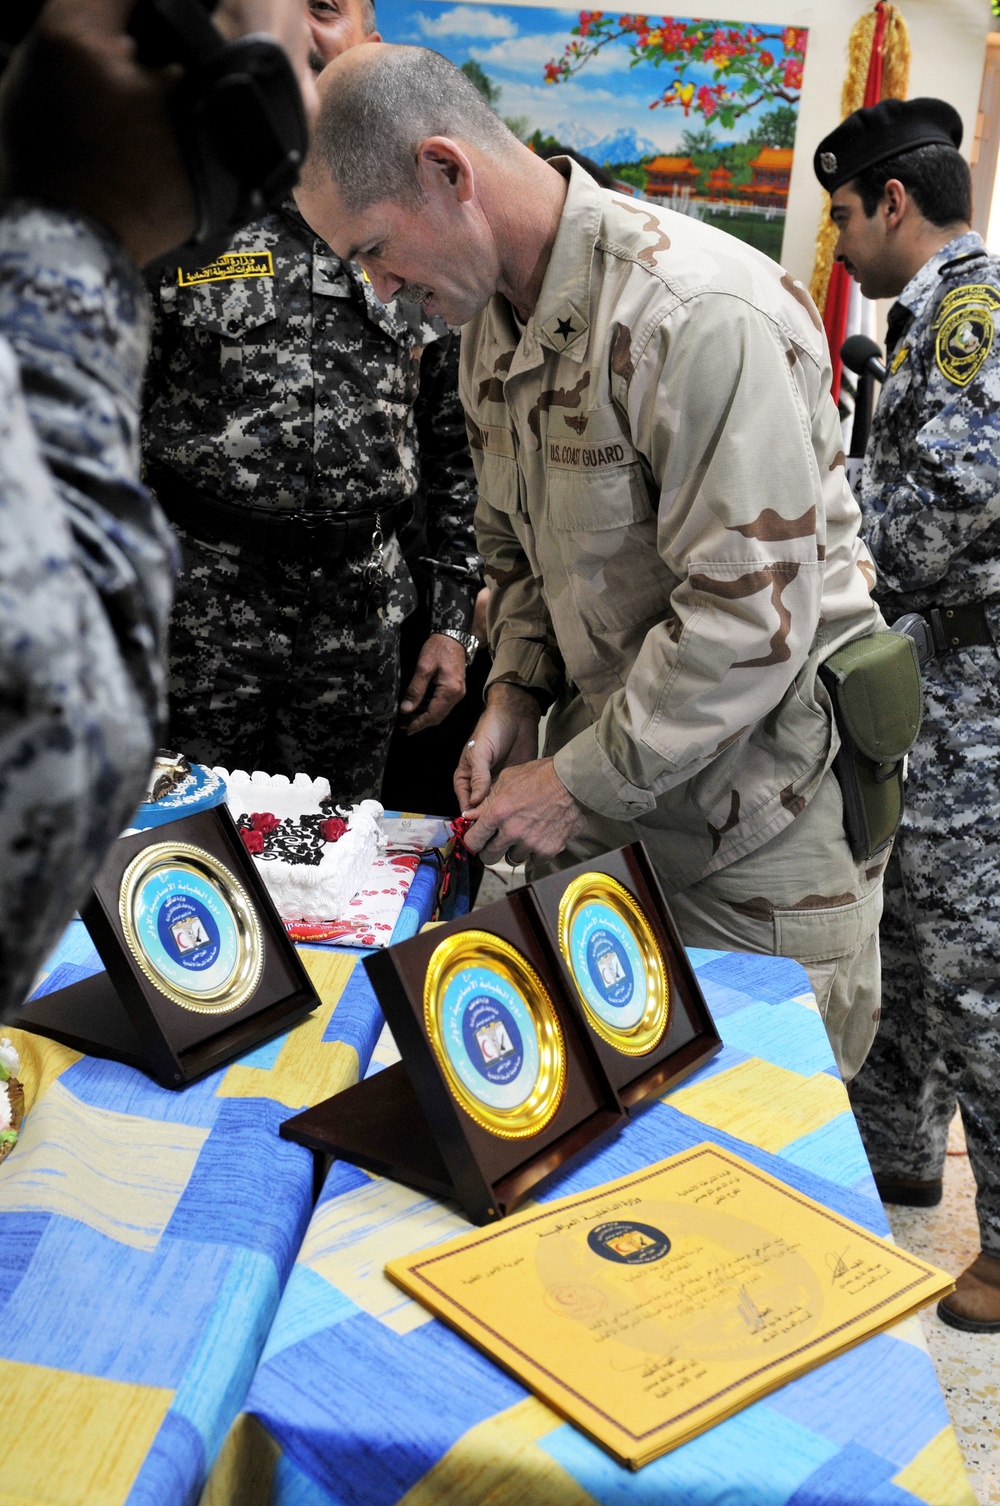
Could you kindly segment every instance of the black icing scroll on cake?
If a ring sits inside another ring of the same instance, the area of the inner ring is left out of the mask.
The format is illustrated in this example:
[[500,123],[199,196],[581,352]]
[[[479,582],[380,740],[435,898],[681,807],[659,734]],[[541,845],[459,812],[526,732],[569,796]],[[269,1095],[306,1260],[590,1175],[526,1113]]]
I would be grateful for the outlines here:
[[319,866],[328,843],[321,830],[328,818],[320,814],[304,814],[298,817],[281,819],[273,829],[269,830],[255,824],[253,815],[244,812],[236,821],[240,832],[258,832],[264,842],[261,850],[251,849],[261,861],[276,860],[307,866]]

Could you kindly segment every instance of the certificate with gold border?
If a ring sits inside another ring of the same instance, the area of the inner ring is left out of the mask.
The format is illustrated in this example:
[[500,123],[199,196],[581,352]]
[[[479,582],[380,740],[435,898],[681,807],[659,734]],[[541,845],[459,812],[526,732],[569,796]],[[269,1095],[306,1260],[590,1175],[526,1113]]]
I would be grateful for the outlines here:
[[141,971],[166,998],[181,1008],[204,1014],[225,1014],[240,1008],[256,990],[263,968],[263,944],[258,916],[243,885],[220,859],[203,848],[187,843],[161,841],[145,848],[126,868],[120,883],[119,908],[123,937]]
[[[386,1274],[626,1464],[636,1469],[799,1375],[905,1317],[954,1288],[948,1275],[718,1146],[704,1143],[610,1183],[514,1214],[507,1222],[389,1262]],[[641,1498],[668,1500],[671,1491],[661,1489]]]
[[455,1097],[474,1122],[503,1139],[524,1139],[539,1133],[554,1117],[562,1100],[566,1075],[566,1052],[562,1029],[554,1005],[539,975],[519,950],[501,937],[480,930],[466,930],[443,939],[430,958],[424,985],[424,1021],[430,1043]]
[[597,871],[583,874],[569,883],[559,904],[558,933],[559,949],[570,973],[591,1026],[600,1037],[626,1055],[637,1056],[653,1051],[663,1038],[669,1022],[671,1003],[669,975],[657,937],[634,897],[622,884],[607,874]]

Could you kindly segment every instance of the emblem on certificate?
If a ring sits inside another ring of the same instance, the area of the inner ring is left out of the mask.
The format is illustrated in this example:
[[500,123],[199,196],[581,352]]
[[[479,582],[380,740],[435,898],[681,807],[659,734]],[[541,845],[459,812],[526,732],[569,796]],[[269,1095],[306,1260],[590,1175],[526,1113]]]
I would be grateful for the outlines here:
[[119,839],[107,857],[81,915],[107,970],[26,1004],[16,1023],[92,1055],[109,1056],[148,1072],[164,1086],[179,1088],[289,1027],[319,1004],[311,983],[225,806],[220,805]]
[[[482,1224],[511,1212],[543,1179],[624,1120],[627,1109],[682,1080],[722,1046],[641,843],[513,891],[505,900],[364,959],[365,965],[401,1054],[401,1061],[282,1124],[283,1136],[434,1194],[459,1200],[474,1221]],[[606,1259],[650,1260],[648,1230],[609,1224]]]

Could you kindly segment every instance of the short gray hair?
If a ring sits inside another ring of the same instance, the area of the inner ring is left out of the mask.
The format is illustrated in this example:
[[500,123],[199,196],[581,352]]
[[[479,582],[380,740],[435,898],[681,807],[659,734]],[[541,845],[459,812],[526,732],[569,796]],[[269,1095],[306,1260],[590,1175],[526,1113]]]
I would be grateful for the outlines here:
[[416,170],[416,151],[421,141],[438,135],[456,138],[493,155],[507,155],[519,142],[462,71],[436,51],[410,46],[392,46],[374,52],[365,47],[364,67],[352,68],[324,100],[314,135],[311,156],[327,168],[347,209],[358,211],[384,200],[411,203],[421,200]]

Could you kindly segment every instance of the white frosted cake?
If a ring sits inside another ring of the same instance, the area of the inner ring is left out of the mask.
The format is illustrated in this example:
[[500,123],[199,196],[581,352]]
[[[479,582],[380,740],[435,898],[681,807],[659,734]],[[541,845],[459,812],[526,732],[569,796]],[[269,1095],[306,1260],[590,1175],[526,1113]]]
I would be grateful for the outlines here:
[[339,812],[333,805],[329,781],[297,774],[293,781],[284,776],[215,769],[226,785],[229,809],[283,920],[333,921],[346,916],[351,899],[362,889],[378,854],[386,846],[379,823],[384,808],[371,799]]

